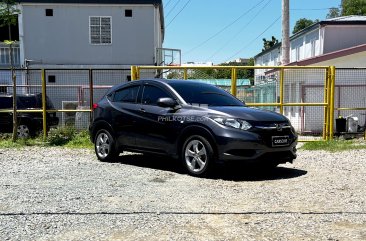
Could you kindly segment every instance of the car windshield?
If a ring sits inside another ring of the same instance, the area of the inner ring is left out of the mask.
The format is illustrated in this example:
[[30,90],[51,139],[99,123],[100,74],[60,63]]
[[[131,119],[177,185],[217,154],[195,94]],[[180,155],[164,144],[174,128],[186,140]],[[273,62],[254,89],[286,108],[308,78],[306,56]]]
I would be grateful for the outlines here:
[[195,82],[190,82],[188,81],[184,83],[176,81],[178,82],[169,82],[169,85],[175,89],[182,98],[189,104],[194,105],[199,104],[197,105],[220,106],[244,106],[244,103],[243,103],[225,91],[215,86],[208,84],[202,84]]

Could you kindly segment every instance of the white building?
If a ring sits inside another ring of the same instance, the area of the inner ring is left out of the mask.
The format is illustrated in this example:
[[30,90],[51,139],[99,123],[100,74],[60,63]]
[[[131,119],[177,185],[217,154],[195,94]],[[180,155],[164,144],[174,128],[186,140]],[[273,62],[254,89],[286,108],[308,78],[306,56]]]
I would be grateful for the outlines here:
[[[362,68],[366,67],[366,16],[346,16],[319,22],[301,31],[290,37],[290,62],[287,66],[334,66],[337,68],[336,77],[336,84],[335,101],[336,107],[366,107],[366,79],[364,70],[352,70],[359,73],[352,76],[341,74],[341,68]],[[288,103],[297,103],[301,102],[308,103],[324,103],[324,71],[316,71],[292,70],[285,73],[284,88],[285,92],[284,101]],[[285,114],[291,121],[297,130],[302,133],[317,133],[321,132],[323,120],[322,113],[323,109],[318,107],[285,107]],[[262,52],[255,56],[255,66],[281,66],[281,42],[271,48]],[[259,70],[255,70],[255,85],[265,84],[278,79],[278,72],[268,69],[263,69]],[[355,97],[354,93],[360,93],[359,99],[349,97]],[[359,116],[360,121],[363,122],[365,116]],[[345,112],[337,114],[351,114]],[[278,87],[277,89],[277,100],[278,98]]]
[[[91,76],[99,89],[94,89],[94,100],[97,101],[105,92],[109,86],[128,81],[131,77],[130,70],[130,65],[159,65],[158,60],[162,58],[157,50],[162,48],[164,37],[164,16],[162,0],[19,0],[18,4],[19,12],[17,25],[13,27],[13,36],[18,42],[15,47],[15,62],[18,67],[24,67],[24,71],[18,71],[17,81],[18,85],[24,85],[41,86],[41,73],[38,69],[46,69],[47,94],[52,100],[57,109],[63,109],[66,102],[71,102],[83,106],[89,106],[90,80]],[[7,38],[7,29],[0,28],[0,68],[9,68],[9,48],[1,43]],[[12,83],[8,70],[0,70],[0,80],[1,90],[9,92],[12,88],[5,87]],[[20,88],[18,92],[41,92],[40,87]],[[91,74],[90,69],[95,69]]]
[[27,60],[35,60],[35,64],[45,67],[55,65],[63,65],[75,67],[102,67],[140,65],[156,65],[156,49],[162,47],[164,36],[164,20],[162,0],[140,0],[136,1],[126,0],[106,0],[102,1],[90,0],[79,1],[65,0],[21,0],[19,6],[21,12],[19,21],[20,62],[23,63]]
[[[308,59],[324,55],[349,48],[364,44],[366,43],[366,16],[346,16],[332,19],[328,19],[314,24],[290,37],[290,65],[297,65],[298,62]],[[255,66],[281,66],[281,42],[276,45],[260,53],[254,57],[255,61]],[[265,80],[267,78],[264,70],[255,70],[255,83]],[[366,67],[366,62],[361,62],[354,63],[353,67]],[[337,64],[342,66],[343,62]]]

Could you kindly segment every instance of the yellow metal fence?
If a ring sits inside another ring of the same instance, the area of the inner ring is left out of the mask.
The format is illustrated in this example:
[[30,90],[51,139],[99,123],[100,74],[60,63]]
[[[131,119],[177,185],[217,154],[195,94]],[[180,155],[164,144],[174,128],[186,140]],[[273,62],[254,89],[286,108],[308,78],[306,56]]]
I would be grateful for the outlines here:
[[[335,66],[321,66],[311,67],[293,66],[289,67],[277,66],[223,66],[201,67],[163,66],[131,66],[131,79],[134,80],[154,77],[193,80],[210,82],[216,76],[221,76],[226,70],[226,78],[230,78],[230,86],[220,86],[220,83],[215,84],[225,89],[241,100],[246,102],[247,106],[269,109],[283,114],[288,117],[295,127],[300,136],[299,141],[312,141],[329,140],[333,138],[334,121],[334,100]],[[253,71],[255,78],[251,80],[255,85],[243,86],[239,84],[239,73],[245,71]]]
[[[85,113],[89,122],[89,115],[92,111],[92,104],[96,102],[108,88],[115,84],[145,78],[167,78],[193,80],[214,84],[230,92],[249,106],[266,109],[278,112],[288,117],[299,134],[299,141],[329,140],[333,139],[335,120],[335,116],[349,114],[353,111],[359,111],[360,122],[364,121],[366,117],[361,114],[366,111],[366,82],[364,78],[366,69],[356,69],[336,70],[333,66],[299,67],[266,66],[262,67],[254,66],[222,66],[200,67],[162,66],[132,66],[130,70],[53,70],[49,69],[43,70],[37,70],[23,78],[25,82],[24,86],[18,85],[19,88],[31,89],[30,93],[42,93],[43,104],[41,109],[29,110],[18,110],[18,112],[38,112],[43,114],[44,139],[47,134],[46,113],[55,112],[63,115],[69,113]],[[65,109],[61,104],[62,100],[76,101],[83,109],[71,110]],[[53,101],[56,99],[59,104],[54,110],[46,109],[46,95]],[[353,100],[354,98],[363,95],[365,104]],[[77,99],[61,99],[66,92]],[[9,91],[11,87],[4,87],[0,82],[0,92]],[[51,83],[50,76],[55,76],[61,82]],[[350,94],[356,90],[362,91],[357,96]],[[12,110],[0,110],[0,112],[12,112]],[[350,78],[353,82],[350,86]],[[0,72],[0,77],[4,78]]]

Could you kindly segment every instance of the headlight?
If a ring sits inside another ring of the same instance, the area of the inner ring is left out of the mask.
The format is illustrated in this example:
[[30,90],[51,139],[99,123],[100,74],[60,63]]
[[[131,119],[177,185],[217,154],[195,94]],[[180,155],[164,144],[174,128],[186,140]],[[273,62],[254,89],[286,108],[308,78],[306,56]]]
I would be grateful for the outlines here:
[[213,117],[212,119],[218,123],[228,127],[230,127],[243,130],[247,130],[251,128],[252,126],[246,121],[238,119],[231,118],[217,117]]

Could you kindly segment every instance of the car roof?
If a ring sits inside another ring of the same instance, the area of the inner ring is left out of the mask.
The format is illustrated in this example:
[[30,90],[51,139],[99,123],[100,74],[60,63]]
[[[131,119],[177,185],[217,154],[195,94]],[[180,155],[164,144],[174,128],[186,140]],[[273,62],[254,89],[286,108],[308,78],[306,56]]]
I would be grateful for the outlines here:
[[[37,96],[42,94],[40,93],[36,94],[17,94],[17,97],[32,97]],[[11,97],[14,95],[11,93],[0,93],[0,97]]]
[[183,84],[192,83],[204,85],[212,85],[210,84],[192,80],[173,79],[164,79],[152,78],[150,79],[144,79],[136,80],[125,83],[119,84],[111,88],[113,89],[110,90],[114,90],[119,88],[123,86],[126,86],[135,84],[150,83],[160,83],[165,84],[176,83]]

